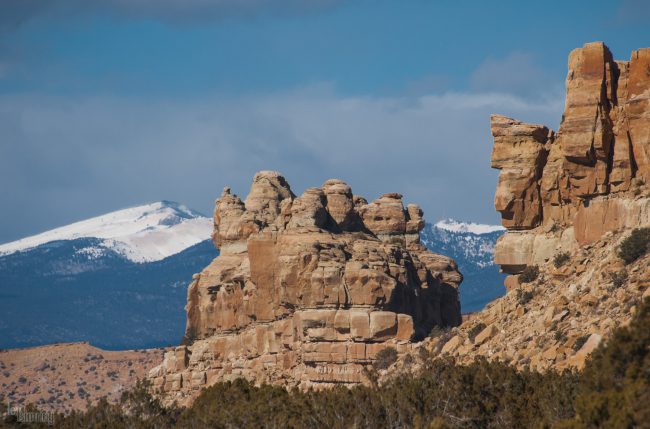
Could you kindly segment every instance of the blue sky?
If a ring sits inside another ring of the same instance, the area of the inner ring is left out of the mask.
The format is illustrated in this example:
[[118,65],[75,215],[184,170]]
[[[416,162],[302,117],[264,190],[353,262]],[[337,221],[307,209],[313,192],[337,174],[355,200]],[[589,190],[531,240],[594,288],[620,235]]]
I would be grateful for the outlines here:
[[244,197],[255,170],[281,170],[298,193],[331,177],[344,178],[355,192],[372,199],[385,192],[403,192],[407,201],[421,204],[429,221],[451,216],[464,221],[499,222],[492,204],[497,172],[489,169],[490,146],[489,113],[499,113],[557,128],[562,114],[567,54],[588,41],[605,40],[617,59],[628,59],[632,50],[650,45],[650,3],[641,0],[572,2],[370,0],[97,0],[7,0],[0,3],[0,178],[1,182],[0,243],[120,208],[163,199],[180,201],[207,214],[225,184]]

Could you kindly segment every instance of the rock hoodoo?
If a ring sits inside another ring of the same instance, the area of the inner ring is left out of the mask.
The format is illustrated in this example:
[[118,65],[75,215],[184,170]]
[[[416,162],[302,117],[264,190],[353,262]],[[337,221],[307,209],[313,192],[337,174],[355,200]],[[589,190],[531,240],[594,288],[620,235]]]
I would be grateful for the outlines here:
[[195,277],[188,291],[186,336],[194,342],[166,354],[164,363],[150,372],[154,386],[163,389],[168,400],[189,401],[204,386],[238,377],[290,386],[313,387],[364,382],[363,367],[372,363],[379,350],[393,346],[399,352],[410,350],[410,341],[426,336],[434,326],[457,326],[461,321],[458,288],[462,278],[453,259],[429,252],[419,241],[419,232],[424,226],[421,209],[413,203],[404,208],[401,194],[387,193],[372,203],[352,194],[351,187],[339,180],[328,180],[319,188],[308,188],[299,198],[294,195],[285,179],[278,172],[257,173],[245,202],[225,188],[215,207],[213,241],[222,253]]
[[561,125],[557,133],[541,125],[526,124],[500,115],[491,116],[491,127],[494,140],[492,167],[501,170],[495,197],[495,206],[502,216],[502,223],[509,231],[497,244],[495,260],[506,273],[517,274],[527,265],[543,263],[560,250],[566,251],[595,242],[608,232],[650,223],[650,202],[648,187],[650,180],[650,48],[640,49],[632,53],[630,61],[616,61],[607,47],[600,41],[574,50],[569,56],[566,105]]

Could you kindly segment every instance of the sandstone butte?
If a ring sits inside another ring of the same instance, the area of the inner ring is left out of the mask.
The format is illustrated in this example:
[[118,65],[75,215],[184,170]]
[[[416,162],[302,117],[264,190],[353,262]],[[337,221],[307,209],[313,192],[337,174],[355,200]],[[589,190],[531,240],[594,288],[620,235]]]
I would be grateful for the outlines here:
[[[572,51],[569,56],[565,108],[559,130],[555,132],[543,125],[529,124],[499,115],[491,115],[491,129],[494,140],[491,164],[500,171],[494,203],[508,231],[497,241],[494,260],[509,275],[505,282],[507,294],[487,305],[485,309],[466,318],[461,326],[425,340],[421,345],[430,355],[451,357],[459,363],[467,363],[479,357],[505,362],[518,368],[542,371],[550,369],[581,368],[589,354],[616,328],[628,324],[640,300],[650,295],[650,253],[626,267],[617,253],[620,244],[634,228],[650,226],[650,63],[650,47],[633,52],[630,61],[616,61],[604,43],[596,42]],[[417,353],[408,359],[404,356],[382,379],[390,378],[400,371],[418,369]],[[524,269],[535,266],[538,270],[538,276],[522,276]]]
[[424,225],[421,209],[413,203],[404,208],[401,194],[388,193],[371,203],[352,193],[350,186],[339,180],[328,180],[319,188],[309,188],[297,198],[284,177],[276,172],[265,171],[256,174],[245,202],[225,188],[215,207],[213,240],[221,254],[200,273],[196,274],[188,290],[186,336],[194,342],[166,353],[163,363],[149,372],[149,377],[168,402],[190,403],[204,386],[241,377],[260,383],[271,383],[300,388],[352,385],[366,381],[364,367],[371,364],[380,350],[391,346],[401,354],[411,349],[413,341],[426,337],[434,326],[458,326],[461,322],[458,288],[463,279],[453,259],[430,252],[420,243],[419,232]]

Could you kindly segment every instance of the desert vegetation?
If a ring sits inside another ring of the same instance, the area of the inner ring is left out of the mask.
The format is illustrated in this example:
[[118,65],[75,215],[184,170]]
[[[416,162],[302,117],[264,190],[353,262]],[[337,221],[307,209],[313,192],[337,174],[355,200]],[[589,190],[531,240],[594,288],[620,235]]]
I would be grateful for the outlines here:
[[540,270],[539,272],[539,267],[536,265],[529,265],[531,266],[526,266],[526,267],[519,276],[519,281],[522,283],[530,283],[536,280],[539,276]]
[[623,240],[619,248],[619,255],[626,264],[630,264],[648,252],[650,245],[650,228],[637,228],[632,231],[629,236]]

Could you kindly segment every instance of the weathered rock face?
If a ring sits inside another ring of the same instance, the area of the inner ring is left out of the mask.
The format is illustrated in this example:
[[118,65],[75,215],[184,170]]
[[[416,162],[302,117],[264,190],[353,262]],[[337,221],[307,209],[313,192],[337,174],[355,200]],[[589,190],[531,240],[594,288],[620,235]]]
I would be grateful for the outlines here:
[[650,48],[634,51],[629,62],[615,61],[606,45],[597,41],[575,50],[569,55],[569,70],[566,81],[567,95],[563,119],[557,134],[540,125],[524,124],[516,120],[496,115],[491,118],[494,143],[491,166],[501,170],[495,198],[495,207],[502,215],[502,224],[511,231],[503,236],[497,245],[495,257],[505,272],[518,273],[527,265],[543,263],[559,251],[595,242],[606,232],[650,223],[650,193],[647,185],[650,181]]
[[414,204],[404,208],[401,194],[386,194],[369,204],[363,198],[354,196],[349,186],[340,180],[329,180],[320,188],[309,188],[299,197],[295,197],[286,181],[278,172],[261,172],[256,175],[245,203],[226,188],[215,204],[213,240],[222,253],[194,279],[188,291],[186,336],[196,340],[190,347],[181,346],[167,355],[163,364],[150,373],[154,385],[165,390],[168,400],[189,401],[203,386],[237,377],[301,387],[364,382],[363,370],[381,349],[393,346],[401,353],[410,349],[410,341],[426,336],[434,326],[457,326],[461,321],[457,287],[463,279],[452,259],[429,252],[419,241],[419,232],[424,226],[421,209]]
[[491,128],[494,139],[494,145],[491,159],[492,167],[501,170],[495,200],[495,207],[501,214],[504,227],[515,229],[525,229],[537,226],[542,218],[540,194],[540,180],[548,152],[545,147],[546,143],[553,140],[553,134],[545,126],[525,124],[503,116],[491,115]]
[[[647,185],[650,175],[648,167],[650,96],[649,48],[633,52],[631,62],[614,61],[607,47],[600,43],[592,43],[570,53],[567,83],[567,100],[563,120],[557,134],[540,125],[525,124],[496,114],[491,117],[494,140],[492,167],[501,169],[495,199],[495,206],[508,230],[496,244],[495,262],[511,275],[505,278],[506,295],[490,303],[482,310],[467,316],[461,325],[425,339],[419,346],[429,350],[431,357],[444,356],[463,364],[482,358],[504,362],[517,368],[541,371],[583,367],[589,354],[617,328],[629,324],[641,300],[650,297],[650,253],[625,266],[617,251],[634,227],[650,226],[650,191]],[[386,373],[382,373],[379,382],[424,368],[423,353],[414,351],[401,357]],[[538,270],[530,270],[526,276],[517,275],[534,263]]]

